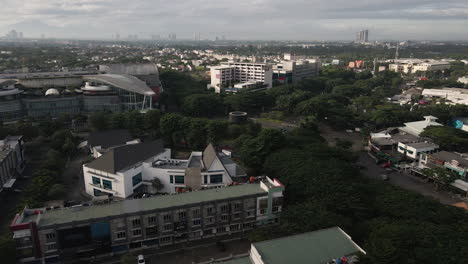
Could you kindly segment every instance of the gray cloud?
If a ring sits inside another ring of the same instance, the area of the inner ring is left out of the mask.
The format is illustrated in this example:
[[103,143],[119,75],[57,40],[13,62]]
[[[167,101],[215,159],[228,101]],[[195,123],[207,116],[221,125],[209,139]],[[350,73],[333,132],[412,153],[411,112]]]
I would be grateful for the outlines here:
[[92,37],[107,38],[118,32],[123,36],[127,34],[166,34],[173,31],[180,36],[190,37],[195,32],[201,32],[205,37],[224,34],[231,38],[248,39],[352,39],[355,31],[364,28],[371,28],[371,39],[466,39],[468,31],[468,2],[464,0],[448,0],[444,2],[429,0],[327,0],[236,0],[132,0],[0,0],[0,34],[14,28],[23,31],[28,36],[36,37],[43,33],[53,37]]

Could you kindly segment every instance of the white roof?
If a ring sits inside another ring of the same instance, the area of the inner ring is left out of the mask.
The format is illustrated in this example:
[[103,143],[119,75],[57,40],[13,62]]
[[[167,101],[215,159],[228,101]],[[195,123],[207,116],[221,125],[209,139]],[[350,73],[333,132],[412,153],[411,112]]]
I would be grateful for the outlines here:
[[463,191],[468,192],[468,182],[466,182],[462,180],[456,179],[458,180],[455,180],[452,184],[451,182],[451,186],[452,186]]
[[11,188],[16,181],[16,179],[12,179],[8,180],[5,184],[4,182],[3,188]]
[[404,123],[405,127],[401,127],[400,130],[402,130],[410,134],[417,136],[424,131],[424,129],[430,126],[443,126],[440,123],[433,121],[437,119],[436,117],[432,116],[425,116],[425,120],[421,121],[412,122]]

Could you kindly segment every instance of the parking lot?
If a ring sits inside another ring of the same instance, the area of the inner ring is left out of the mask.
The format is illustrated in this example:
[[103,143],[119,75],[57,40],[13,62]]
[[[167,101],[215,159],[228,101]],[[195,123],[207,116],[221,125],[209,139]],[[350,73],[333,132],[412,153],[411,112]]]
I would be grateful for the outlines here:
[[414,191],[421,194],[425,196],[431,197],[443,204],[452,204],[463,201],[456,196],[445,191],[435,191],[434,187],[431,183],[427,183],[423,181],[423,180],[411,175],[407,172],[402,172],[401,174],[396,170],[390,172],[378,165],[376,163],[366,152],[361,152],[359,159],[358,164],[366,169],[361,170],[366,177],[380,179],[381,174],[387,174],[389,177],[389,183],[411,191]]

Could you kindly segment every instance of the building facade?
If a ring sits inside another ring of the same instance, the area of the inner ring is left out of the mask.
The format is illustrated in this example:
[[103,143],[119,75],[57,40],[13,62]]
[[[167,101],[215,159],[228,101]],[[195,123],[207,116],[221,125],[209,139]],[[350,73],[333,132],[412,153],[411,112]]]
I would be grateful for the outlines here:
[[389,64],[389,71],[399,72],[407,74],[411,73],[432,71],[436,71],[440,70],[441,71],[445,70],[450,69],[450,63],[446,61],[431,60],[409,59],[399,59],[401,60],[396,60],[393,64]]
[[321,61],[314,59],[309,60],[289,61],[283,61],[273,66],[273,80],[279,83],[283,84],[287,84],[296,83],[306,78],[314,77],[318,75],[321,68]]
[[17,252],[21,263],[43,263],[116,253],[147,247],[161,248],[202,239],[241,236],[257,227],[278,223],[282,207],[284,186],[276,180],[272,180],[267,177],[264,182],[192,192],[115,202],[103,205],[81,206],[53,210],[35,209],[24,209],[21,213],[16,215],[10,227],[17,246]]
[[12,187],[16,180],[16,177],[21,174],[24,169],[25,165],[25,155],[23,136],[8,136],[0,141],[0,192],[7,188],[12,188]]
[[367,43],[368,41],[368,37],[369,31],[367,30],[363,30],[356,33],[356,42],[359,43]]
[[229,62],[225,62],[220,66],[211,67],[210,72],[211,78],[211,82],[210,87],[215,89],[215,92],[219,93],[226,90],[226,88],[232,87],[238,83],[257,83],[259,88],[271,88],[273,83],[272,76],[273,72],[270,64],[260,63]]
[[433,143],[429,142],[419,142],[407,143],[399,142],[398,145],[398,151],[407,157],[412,159],[416,161],[418,161],[422,155],[427,154],[431,154],[438,151],[439,147],[439,146]]
[[[245,172],[224,153],[217,153],[213,146],[209,145],[203,152],[192,152],[189,159],[171,159],[171,150],[163,147],[161,141],[147,143],[140,143],[113,148],[92,162],[83,165],[83,172],[86,192],[90,195],[96,197],[109,195],[115,197],[126,198],[138,193],[174,193],[225,186],[246,178]],[[158,191],[153,186],[153,182],[156,178],[162,186]]]
[[[162,89],[157,68],[154,64],[129,64],[101,65],[100,71],[75,71],[28,73],[0,74],[0,120],[5,122],[18,120],[24,117],[56,117],[62,114],[86,114],[98,111],[109,111],[113,112],[135,110],[145,111],[157,104]],[[44,94],[46,87],[48,89]]]

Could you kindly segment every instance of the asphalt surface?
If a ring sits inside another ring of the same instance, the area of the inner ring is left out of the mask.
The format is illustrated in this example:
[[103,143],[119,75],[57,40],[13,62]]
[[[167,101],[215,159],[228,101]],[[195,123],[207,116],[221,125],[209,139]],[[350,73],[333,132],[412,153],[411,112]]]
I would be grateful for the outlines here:
[[434,184],[423,182],[425,181],[421,179],[409,174],[409,172],[402,172],[401,174],[397,171],[392,171],[390,172],[375,163],[375,162],[366,152],[362,152],[359,158],[358,165],[365,167],[362,171],[364,175],[370,178],[381,179],[381,174],[387,174],[389,177],[389,183],[398,186],[407,190],[414,191],[425,196],[433,198],[443,204],[452,204],[463,201],[455,195],[445,191],[435,191]]

